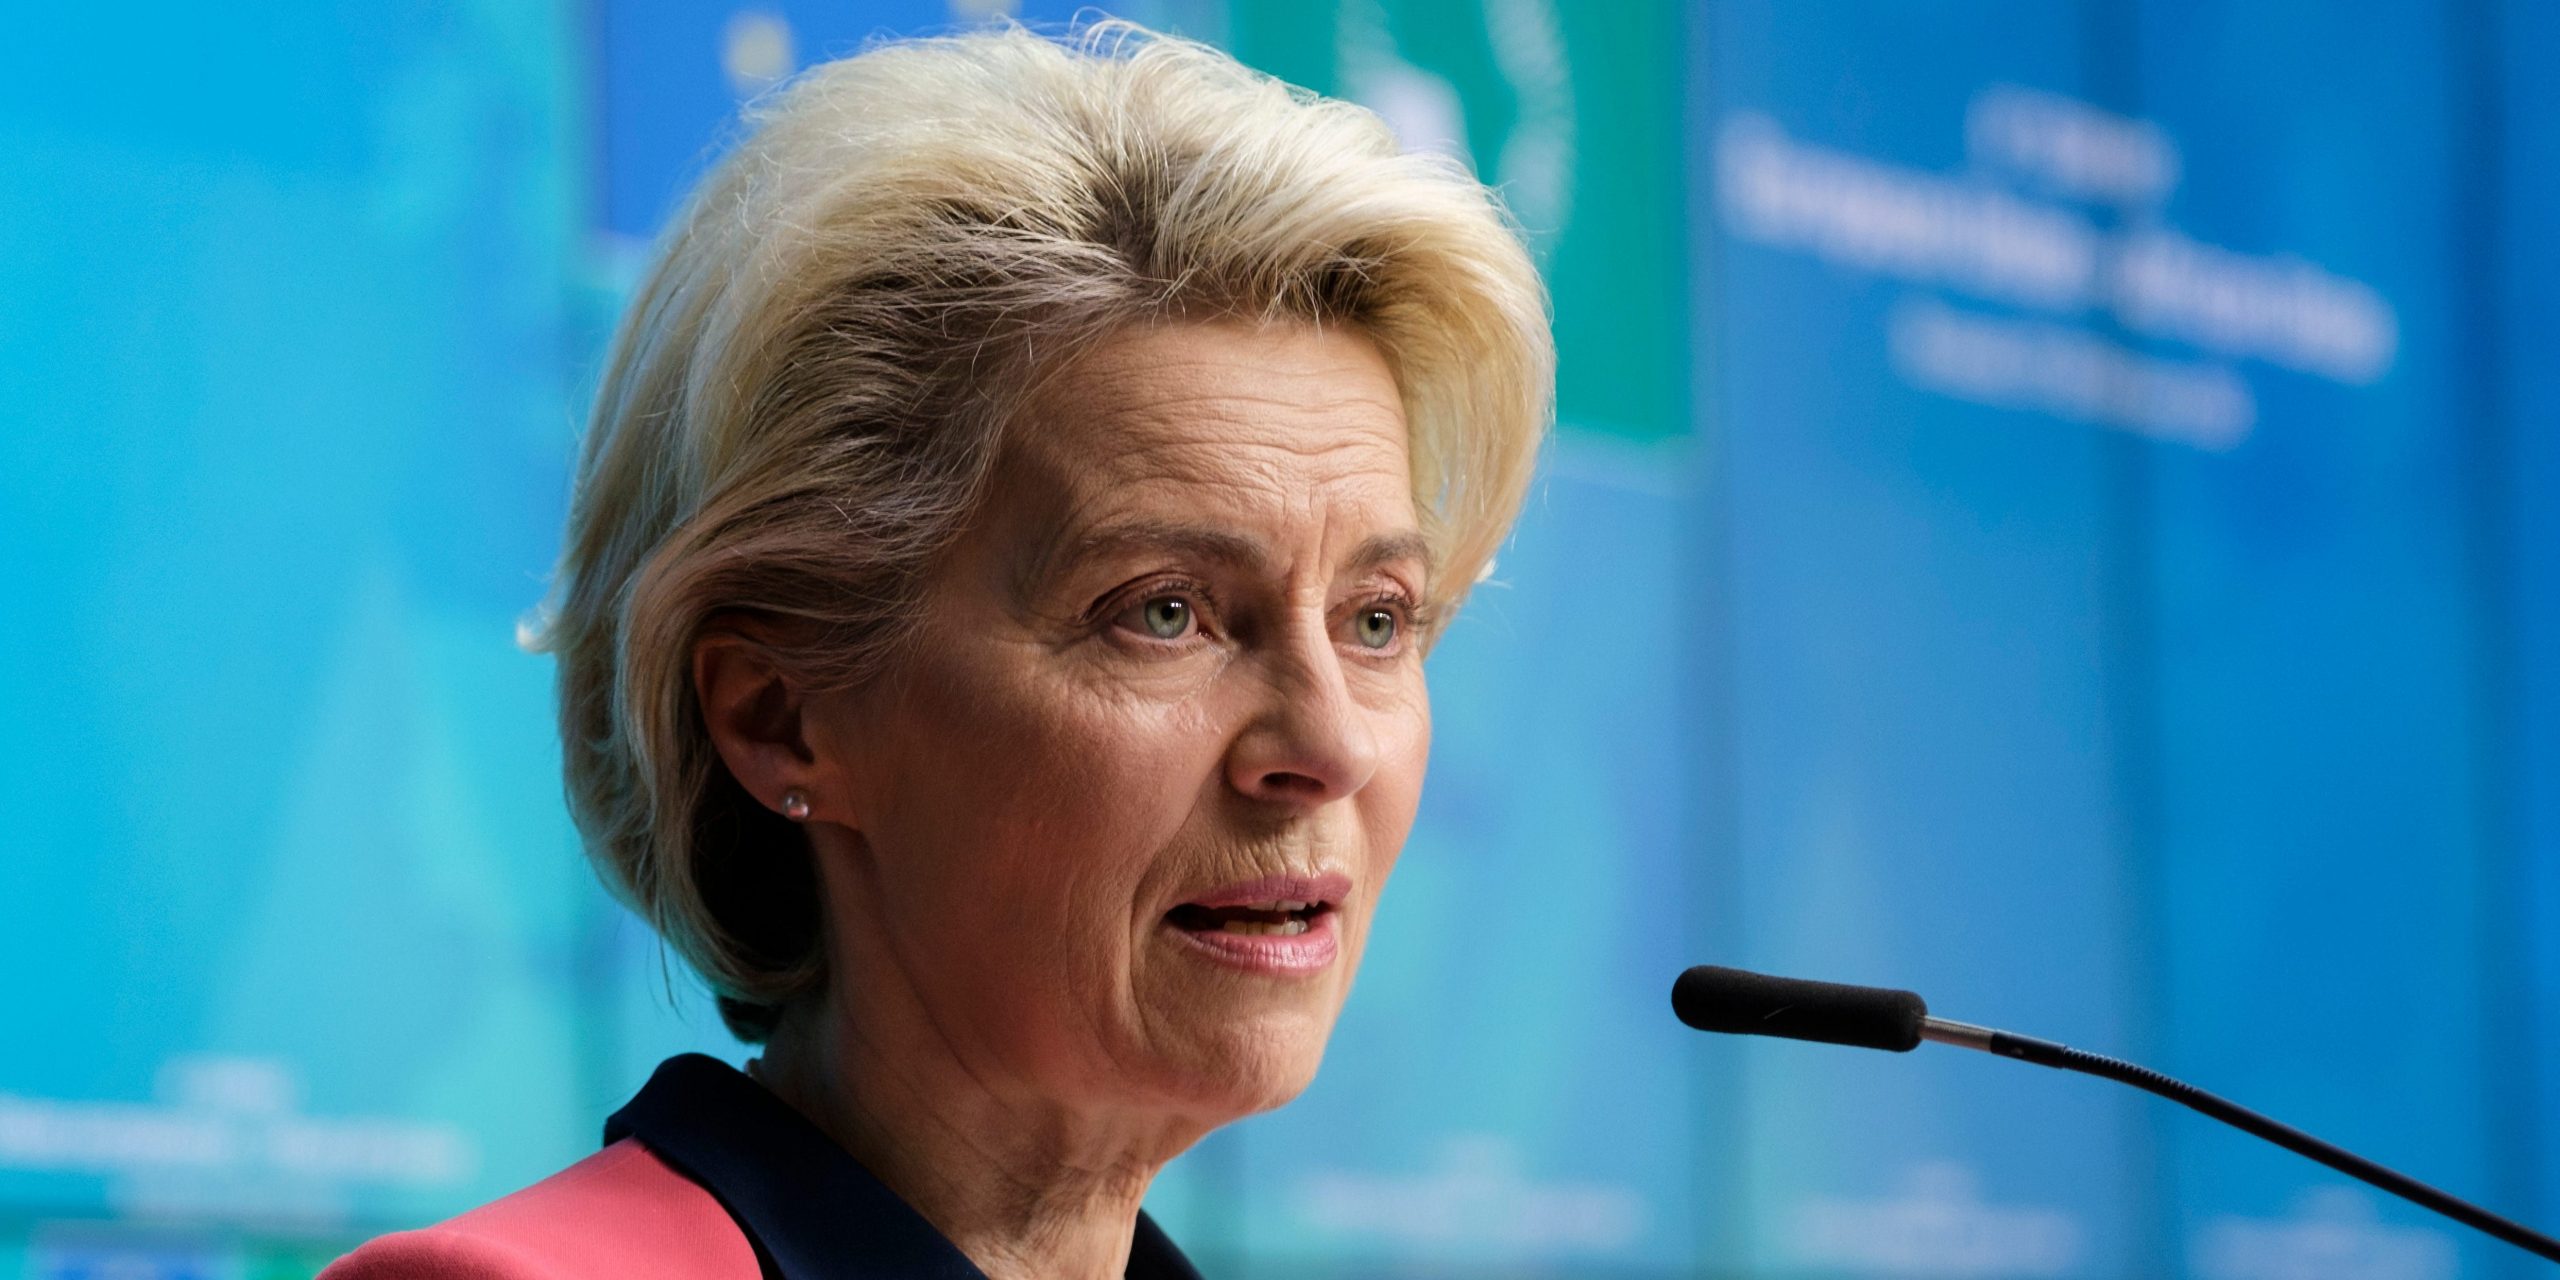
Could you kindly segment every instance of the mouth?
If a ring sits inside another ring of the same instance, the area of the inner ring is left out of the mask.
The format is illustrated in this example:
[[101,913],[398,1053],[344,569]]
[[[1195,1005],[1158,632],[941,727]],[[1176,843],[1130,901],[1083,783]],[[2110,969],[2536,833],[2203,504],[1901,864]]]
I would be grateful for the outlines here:
[[1319,970],[1331,962],[1338,949],[1333,919],[1350,893],[1348,876],[1330,874],[1314,876],[1282,875],[1225,886],[1200,895],[1167,911],[1163,921],[1173,932],[1210,957],[1250,971],[1285,974]]
[[1287,900],[1277,900],[1226,907],[1211,907],[1187,903],[1167,913],[1167,921],[1178,929],[1195,933],[1217,932],[1239,936],[1297,936],[1309,931],[1318,917],[1334,910],[1330,903]]

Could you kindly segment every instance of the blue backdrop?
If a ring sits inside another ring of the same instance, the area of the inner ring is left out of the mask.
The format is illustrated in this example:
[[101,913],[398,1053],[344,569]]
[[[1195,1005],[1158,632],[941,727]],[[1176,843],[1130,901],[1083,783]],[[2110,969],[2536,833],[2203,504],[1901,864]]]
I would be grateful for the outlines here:
[[[1159,1182],[1155,1209],[1213,1275],[2372,1278],[2529,1275],[2519,1262],[2322,1170],[2135,1094],[1943,1049],[1902,1057],[1692,1036],[1667,1017],[1669,978],[1697,960],[1921,988],[1941,1012],[2135,1056],[2523,1218],[2560,1224],[2560,393],[2543,356],[2559,345],[2560,11],[2537,3],[1767,0],[1579,6],[1556,0],[1154,0],[1119,12],[1221,42],[1283,76],[1373,102],[1411,143],[1465,154],[1513,200],[1553,279],[1564,364],[1561,433],[1512,547],[1432,663],[1439,732],[1424,810],[1321,1080],[1293,1107],[1218,1133]],[[13,14],[0,41],[0,451],[0,975],[0,1276],[302,1276],[366,1233],[451,1214],[574,1159],[660,1056],[690,1047],[737,1057],[692,980],[594,888],[559,804],[546,663],[513,645],[554,551],[585,388],[646,243],[745,96],[870,36],[982,20],[1000,3],[283,2],[239,13],[153,2]]]

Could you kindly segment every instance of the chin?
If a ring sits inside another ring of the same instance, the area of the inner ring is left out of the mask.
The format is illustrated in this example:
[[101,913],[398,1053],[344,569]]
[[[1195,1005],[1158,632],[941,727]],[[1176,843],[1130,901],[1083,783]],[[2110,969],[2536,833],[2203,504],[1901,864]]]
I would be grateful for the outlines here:
[[1325,1050],[1333,1019],[1295,1013],[1275,1013],[1223,1022],[1211,1028],[1179,1054],[1180,1062],[1173,1065],[1174,1087],[1185,1099],[1188,1107],[1221,1123],[1278,1108],[1295,1099],[1313,1081]]
[[1152,958],[1161,963],[1142,968],[1133,1003],[1144,1011],[1131,1026],[1143,1038],[1131,1046],[1139,1052],[1118,1058],[1123,1064],[1151,1063],[1124,1080],[1213,1125],[1284,1106],[1305,1091],[1316,1075],[1346,997],[1359,952],[1357,933],[1341,939],[1345,944],[1320,970],[1290,975],[1262,971],[1159,930]]

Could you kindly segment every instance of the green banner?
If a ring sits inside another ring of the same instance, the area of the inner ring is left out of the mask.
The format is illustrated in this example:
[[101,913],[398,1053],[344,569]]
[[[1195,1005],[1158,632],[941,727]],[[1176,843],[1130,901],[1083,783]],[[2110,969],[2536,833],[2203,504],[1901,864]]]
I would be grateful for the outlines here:
[[1530,234],[1554,296],[1559,357],[1559,416],[1568,429],[1648,443],[1687,436],[1688,265],[1684,246],[1680,74],[1682,16],[1667,0],[1602,6],[1535,0],[1231,0],[1227,44],[1244,61],[1299,85],[1363,102],[1385,116],[1408,145],[1458,153],[1498,189]]

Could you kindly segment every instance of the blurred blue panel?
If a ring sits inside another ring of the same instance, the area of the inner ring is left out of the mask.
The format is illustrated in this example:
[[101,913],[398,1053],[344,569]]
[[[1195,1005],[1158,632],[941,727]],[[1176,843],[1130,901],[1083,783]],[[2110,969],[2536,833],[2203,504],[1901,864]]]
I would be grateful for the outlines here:
[[[2116,752],[2127,709],[2114,679],[2117,430],[2144,407],[2107,400],[2108,381],[2085,323],[2103,193],[2157,179],[2133,168],[2081,173],[2052,163],[2055,130],[2104,116],[2085,100],[2088,33],[2076,8],[2031,2],[1904,6],[1788,1],[1723,4],[1704,34],[1704,99],[1693,122],[1711,366],[1702,379],[1729,528],[1717,575],[1730,630],[1728,812],[1714,815],[1739,866],[1739,923],[1716,958],[1769,971],[1918,988],[1945,1013],[2098,1046],[2128,1047],[2139,1032],[2139,953],[2129,901]],[[1737,1121],[1749,1196],[1719,1263],[1758,1274],[2123,1275],[2151,1271],[2147,1168],[2135,1104],[2116,1091],[1942,1048],[1902,1058],[1776,1041],[1720,1046],[1742,1068],[1749,1104]],[[2190,415],[2160,430],[2221,429]]]
[[0,540],[10,564],[0,645],[0,807],[11,816],[0,852],[0,971],[13,976],[0,1056],[0,1214],[236,1225],[320,1239],[449,1213],[523,1183],[590,1145],[582,953],[598,902],[561,812],[545,662],[515,648],[514,622],[540,593],[566,496],[579,148],[569,72],[577,34],[563,6],[289,4],[238,14],[179,4],[121,6],[115,39],[63,7],[12,17],[8,45],[44,54],[9,83],[0,139],[13,176],[0,190],[0,403]]
[[355,176],[378,159],[383,140],[375,114],[345,109],[414,70],[416,49],[471,38],[471,29],[489,19],[488,4],[456,5],[425,0],[303,0],[261,5],[203,5],[164,0],[126,0],[112,6],[13,6],[0,47],[0,119],[29,132],[93,143],[112,142],[171,155],[185,154],[279,174]]
[[652,237],[708,161],[734,133],[734,117],[741,102],[805,65],[854,51],[873,35],[915,33],[951,24],[951,7],[942,0],[793,0],[787,3],[730,3],[723,0],[607,0],[597,6],[598,61],[601,81],[603,224],[609,231],[640,238]]
[[2549,54],[2560,47],[2560,7],[2528,0],[2502,0],[2486,34],[2496,54],[2503,156],[2499,159],[2495,317],[2504,324],[2495,349],[2502,363],[2503,441],[2510,452],[2505,505],[2513,523],[2502,560],[2514,606],[2505,647],[2515,685],[2515,758],[2499,763],[2515,799],[2515,845],[2504,862],[2522,878],[2510,904],[2511,926],[2525,942],[2526,1006],[2500,1015],[2500,1026],[2520,1032],[2511,1051],[2533,1091],[2523,1100],[2529,1172],[2538,1185],[2531,1220],[2548,1231],[2560,1227],[2560,376],[2554,376],[2550,354],[2560,350],[2560,241],[2550,231],[2560,225],[2560,81],[2549,75]]
[[[2492,901],[2498,826],[2481,781],[2499,768],[2483,695],[2486,611],[2476,557],[2480,388],[2463,164],[2475,161],[2453,16],[2433,3],[2362,3],[2351,22],[2323,3],[2233,5],[2157,0],[2141,6],[2137,47],[2141,109],[2182,143],[2185,174],[2164,213],[2194,238],[2360,282],[2392,319],[2388,360],[2365,378],[2270,359],[2272,333],[2242,358],[2261,411],[2252,435],[2222,455],[2163,449],[2149,457],[2150,634],[2159,746],[2155,819],[2164,1016],[2159,1066],[2450,1189],[2513,1204],[2498,1134],[2516,1100],[2491,1062],[2522,1047],[2489,1034],[2499,986]],[[2286,1153],[2196,1119],[2166,1122],[2185,1262],[2197,1276],[2506,1274],[2508,1251]],[[2358,324],[2352,293],[2299,297],[2214,262],[2193,283],[2274,329],[2331,332]]]

